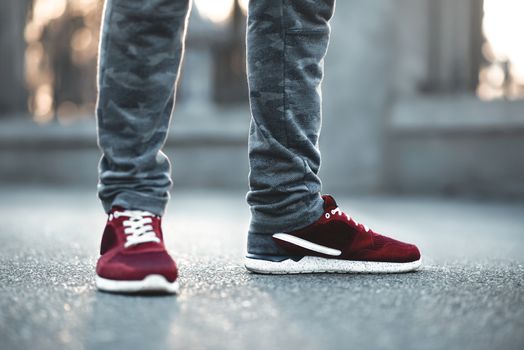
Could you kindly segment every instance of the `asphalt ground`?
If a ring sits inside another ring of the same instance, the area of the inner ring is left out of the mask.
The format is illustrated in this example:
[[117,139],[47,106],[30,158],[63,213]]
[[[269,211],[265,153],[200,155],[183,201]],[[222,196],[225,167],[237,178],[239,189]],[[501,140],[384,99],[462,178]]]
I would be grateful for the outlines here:
[[99,240],[106,218],[93,190],[33,187],[15,188],[0,187],[0,349],[368,349],[524,349],[524,203],[467,199],[396,197],[336,197],[342,209],[375,230],[418,245],[424,257],[424,266],[419,272],[396,275],[306,275],[264,276],[248,273],[242,265],[249,214],[242,191],[175,191],[163,223],[167,244],[180,268],[181,295],[175,296],[124,296],[97,292],[94,286],[94,268],[98,254]]

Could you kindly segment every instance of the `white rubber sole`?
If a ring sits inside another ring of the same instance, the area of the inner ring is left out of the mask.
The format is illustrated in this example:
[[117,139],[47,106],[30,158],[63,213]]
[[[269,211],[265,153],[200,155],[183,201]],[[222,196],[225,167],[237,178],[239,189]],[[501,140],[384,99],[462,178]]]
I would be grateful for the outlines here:
[[417,270],[421,265],[421,259],[412,262],[404,263],[375,262],[369,261],[356,261],[337,259],[330,259],[319,257],[307,256],[297,261],[290,259],[279,262],[259,259],[245,258],[245,265],[246,269],[254,273],[269,274],[289,274],[312,273],[403,273]]
[[154,293],[177,294],[179,293],[179,285],[178,281],[170,282],[166,280],[164,276],[155,274],[146,276],[143,280],[130,281],[112,280],[103,278],[97,275],[96,278],[96,285],[99,290],[117,293]]

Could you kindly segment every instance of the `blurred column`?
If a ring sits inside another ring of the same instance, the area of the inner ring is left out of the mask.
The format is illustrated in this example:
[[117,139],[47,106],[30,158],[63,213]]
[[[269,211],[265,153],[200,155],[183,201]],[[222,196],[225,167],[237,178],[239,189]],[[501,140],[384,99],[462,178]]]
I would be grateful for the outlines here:
[[325,64],[325,78],[323,88],[323,126],[320,142],[323,159],[321,169],[321,175],[324,185],[324,192],[337,192],[346,191],[367,193],[380,191],[382,186],[382,169],[384,161],[384,136],[386,129],[386,113],[391,91],[391,77],[393,73],[392,55],[393,49],[393,15],[396,1],[387,0],[362,1],[357,0],[337,1],[337,10],[332,22],[332,38]]
[[425,87],[429,92],[443,92],[447,93],[460,92],[474,92],[477,87],[481,60],[481,49],[483,41],[482,31],[483,0],[441,0],[437,1],[427,0],[429,5],[428,22],[429,26],[428,77]]
[[25,87],[24,62],[25,47],[24,34],[24,30],[26,22],[26,16],[30,1],[26,0],[2,0],[0,3],[0,117],[19,113],[23,113],[27,111],[27,93]]
[[246,50],[245,45],[246,19],[241,10],[236,0],[235,3],[227,35],[220,40],[217,40],[213,46],[214,73],[213,100],[219,104],[230,104],[247,103],[248,99],[246,75],[245,52]]

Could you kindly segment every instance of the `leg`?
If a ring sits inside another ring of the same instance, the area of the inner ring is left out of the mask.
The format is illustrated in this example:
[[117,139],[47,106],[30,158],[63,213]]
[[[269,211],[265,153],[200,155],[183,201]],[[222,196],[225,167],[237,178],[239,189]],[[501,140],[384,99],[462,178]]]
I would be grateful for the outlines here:
[[98,84],[99,88],[97,108],[98,143],[103,153],[99,166],[100,179],[97,191],[107,213],[114,205],[126,208],[147,210],[158,215],[162,214],[169,198],[171,184],[169,159],[160,151],[165,141],[174,103],[175,89],[183,50],[187,19],[191,0],[153,0],[143,1],[121,0],[106,0],[100,47]]
[[96,285],[101,290],[126,293],[156,292],[161,293],[176,293],[178,289],[178,272],[176,264],[165,248],[160,218],[169,197],[168,193],[171,183],[169,161],[161,151],[166,138],[175,95],[175,89],[184,43],[184,39],[190,0],[106,0],[99,58],[99,92],[97,109],[98,141],[103,154],[100,164],[99,196],[109,216],[104,230],[96,272]]
[[334,0],[306,0],[302,1],[284,0],[273,1],[263,0],[250,0],[247,36],[248,42],[248,77],[252,115],[249,142],[250,173],[249,178],[250,190],[247,195],[252,217],[248,238],[248,249],[249,253],[274,254],[281,252],[271,239],[271,233],[294,230],[315,222],[323,214],[323,201],[320,195],[321,183],[317,175],[320,165],[320,155],[318,141],[321,123],[321,99],[320,86],[323,75],[323,60],[328,46],[330,29],[328,23],[334,11]]
[[329,38],[328,22],[334,10],[334,0],[278,0],[273,1],[251,0],[248,27],[248,74],[252,114],[250,141],[250,191],[247,196],[252,212],[252,220],[248,237],[248,253],[244,263],[248,270],[260,273],[298,273],[327,272],[390,273],[414,271],[421,266],[420,252],[417,247],[379,234],[359,223],[342,211],[332,196],[320,196],[321,185],[317,175],[320,164],[320,155],[317,145],[321,120],[321,104],[320,85],[322,78],[322,64]]

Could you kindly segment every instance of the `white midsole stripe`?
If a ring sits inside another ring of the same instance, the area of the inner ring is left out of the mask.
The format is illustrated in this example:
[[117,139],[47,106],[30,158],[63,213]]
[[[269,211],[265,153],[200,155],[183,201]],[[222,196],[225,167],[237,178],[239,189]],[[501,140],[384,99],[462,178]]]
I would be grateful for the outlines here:
[[102,290],[114,292],[125,292],[132,293],[136,292],[159,291],[170,293],[178,293],[179,287],[178,281],[170,282],[166,280],[164,276],[153,274],[154,275],[149,275],[142,280],[112,280],[103,278],[97,275],[96,278],[96,286]]
[[289,259],[279,262],[249,258],[245,258],[245,266],[248,270],[256,273],[279,274],[312,273],[372,273],[400,273],[414,271],[420,268],[421,264],[421,259],[416,261],[401,263],[378,262],[372,261],[357,261],[311,256],[306,256],[298,261]]
[[328,247],[314,243],[298,237],[291,235],[283,233],[277,233],[272,236],[275,238],[301,247],[309,250],[328,255],[333,256],[340,256],[342,252],[339,250]]

